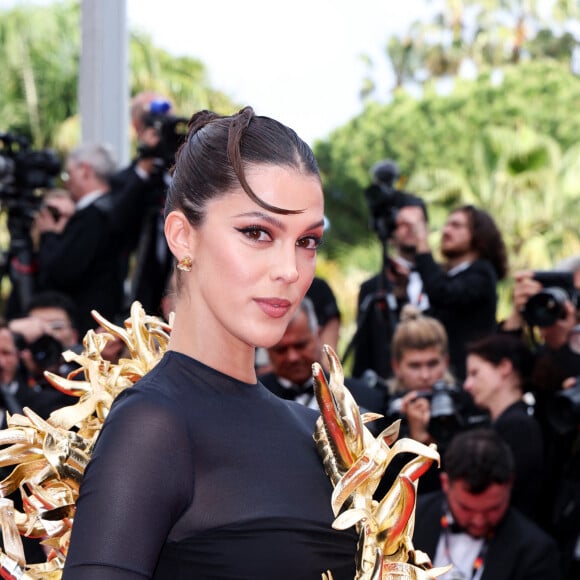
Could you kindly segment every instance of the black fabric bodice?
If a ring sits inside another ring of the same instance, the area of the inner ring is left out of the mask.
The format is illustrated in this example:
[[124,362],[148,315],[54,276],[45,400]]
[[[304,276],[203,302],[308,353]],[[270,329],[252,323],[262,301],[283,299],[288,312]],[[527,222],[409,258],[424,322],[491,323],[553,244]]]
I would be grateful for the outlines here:
[[84,477],[63,580],[127,579],[146,578],[169,580],[190,579],[321,579],[321,573],[330,568],[335,579],[353,579],[356,539],[353,531],[340,532],[332,529],[331,486],[312,438],[317,413],[293,402],[279,399],[259,383],[246,385],[181,354],[169,351],[153,371],[117,398],[109,414]]

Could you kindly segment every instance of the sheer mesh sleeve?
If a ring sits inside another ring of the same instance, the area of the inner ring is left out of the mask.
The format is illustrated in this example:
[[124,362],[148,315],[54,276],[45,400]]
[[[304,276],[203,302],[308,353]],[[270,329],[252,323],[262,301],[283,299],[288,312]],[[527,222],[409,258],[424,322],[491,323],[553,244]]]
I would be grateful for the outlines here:
[[[104,426],[82,483],[63,580],[123,580],[152,577],[160,551],[173,524],[190,503],[193,490],[193,468],[189,451],[188,432],[177,405],[170,400],[161,400],[139,393],[136,397],[125,391],[125,396],[115,404]],[[173,477],[173,473],[180,473],[180,478]]]

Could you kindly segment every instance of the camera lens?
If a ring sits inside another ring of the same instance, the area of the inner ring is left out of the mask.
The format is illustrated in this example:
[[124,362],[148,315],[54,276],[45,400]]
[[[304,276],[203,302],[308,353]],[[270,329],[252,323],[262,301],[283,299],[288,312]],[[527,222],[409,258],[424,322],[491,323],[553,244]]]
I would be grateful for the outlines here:
[[61,358],[61,354],[64,350],[61,343],[50,335],[43,335],[28,346],[29,348],[34,360],[39,367],[44,370],[48,369],[58,364]]
[[523,317],[529,325],[543,327],[550,326],[559,320],[565,317],[565,303],[569,298],[568,293],[563,289],[556,287],[550,287],[542,290],[533,296],[529,298],[524,308]]

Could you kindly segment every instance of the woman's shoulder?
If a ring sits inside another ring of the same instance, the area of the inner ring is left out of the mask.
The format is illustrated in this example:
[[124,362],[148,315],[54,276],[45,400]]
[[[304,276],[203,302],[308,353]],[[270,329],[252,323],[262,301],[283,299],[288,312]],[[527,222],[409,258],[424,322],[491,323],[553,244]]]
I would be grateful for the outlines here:
[[523,401],[519,401],[507,407],[504,411],[496,420],[494,425],[497,430],[502,433],[511,433],[532,443],[535,435],[537,439],[541,439],[541,427],[537,419],[533,414],[533,410]]
[[172,353],[167,352],[156,366],[131,386],[122,391],[116,398],[110,410],[114,410],[119,406],[135,408],[140,405],[158,405],[160,413],[169,408],[183,406],[183,397],[190,393],[196,392],[194,388],[184,389],[184,370],[178,363]]

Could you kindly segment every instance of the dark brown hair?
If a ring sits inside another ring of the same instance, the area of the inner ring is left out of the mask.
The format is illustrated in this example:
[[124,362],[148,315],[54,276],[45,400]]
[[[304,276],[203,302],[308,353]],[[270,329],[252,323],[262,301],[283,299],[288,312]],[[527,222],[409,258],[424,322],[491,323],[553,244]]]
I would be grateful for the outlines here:
[[252,190],[246,179],[245,170],[252,164],[281,166],[295,169],[307,175],[314,175],[320,180],[319,170],[311,148],[290,128],[271,118],[255,115],[252,107],[245,107],[236,114],[229,116],[222,116],[206,110],[195,113],[190,119],[188,136],[177,153],[165,207],[165,215],[176,209],[180,209],[194,226],[203,222],[206,202],[214,198],[219,197],[241,186],[249,197],[260,206],[275,213],[284,214],[298,213],[303,210],[289,210],[272,206],[259,198]]
[[488,260],[492,265],[496,273],[498,280],[502,280],[507,275],[508,267],[507,250],[501,233],[494,220],[487,212],[472,205],[465,205],[455,209],[452,213],[462,212],[466,214],[471,233],[471,245],[473,250],[477,253],[480,258]]
[[473,355],[478,357],[497,367],[504,360],[509,360],[514,371],[519,378],[521,388],[524,393],[530,387],[529,383],[534,364],[535,358],[532,352],[526,345],[521,338],[508,334],[497,332],[489,335],[467,344],[466,349],[466,355]]
[[458,434],[453,437],[444,455],[442,468],[447,474],[451,482],[461,480],[465,483],[470,494],[481,494],[493,484],[503,485],[512,482],[514,475],[514,458],[511,450],[498,433],[491,428],[475,428]]

